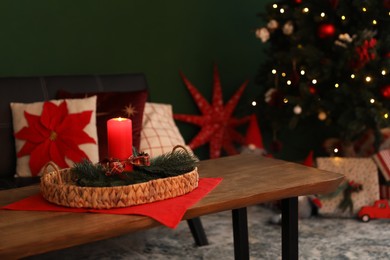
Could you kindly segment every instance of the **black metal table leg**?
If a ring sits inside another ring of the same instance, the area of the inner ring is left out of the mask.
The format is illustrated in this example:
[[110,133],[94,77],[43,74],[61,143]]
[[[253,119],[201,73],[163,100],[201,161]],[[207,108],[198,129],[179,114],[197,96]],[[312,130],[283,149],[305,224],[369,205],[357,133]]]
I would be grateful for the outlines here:
[[248,236],[247,213],[247,208],[241,208],[239,209],[233,209],[232,212],[233,227],[234,245],[234,251],[235,259],[238,260],[249,260],[249,245]]
[[293,197],[291,198],[283,199],[282,202],[282,259],[294,260],[298,260],[298,197]]
[[191,219],[186,220],[188,221],[187,222],[194,239],[197,246],[201,246],[208,245],[208,241],[203,226],[199,217]]

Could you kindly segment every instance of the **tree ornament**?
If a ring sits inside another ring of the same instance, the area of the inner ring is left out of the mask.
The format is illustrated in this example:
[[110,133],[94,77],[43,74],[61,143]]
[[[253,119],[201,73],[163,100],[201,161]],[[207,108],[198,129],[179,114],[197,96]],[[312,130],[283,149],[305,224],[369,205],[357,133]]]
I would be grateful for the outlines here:
[[270,33],[267,28],[263,27],[262,28],[258,28],[255,32],[256,37],[260,39],[263,43],[267,42],[270,38]]
[[292,34],[294,30],[294,26],[292,22],[293,21],[289,21],[285,23],[282,29],[283,33],[288,36]]
[[238,152],[232,143],[234,141],[240,144],[245,144],[245,138],[237,131],[234,128],[249,121],[249,117],[238,119],[231,116],[248,82],[247,80],[242,84],[225,106],[223,105],[221,85],[217,67],[215,64],[214,68],[213,93],[212,104],[208,103],[201,94],[187,78],[181,72],[181,76],[186,86],[193,98],[202,114],[201,116],[195,115],[175,114],[174,119],[200,126],[201,128],[200,132],[193,138],[189,144],[190,149],[194,149],[208,142],[210,143],[210,158],[218,158],[221,154],[221,149],[225,150],[230,155],[237,154]]
[[295,0],[293,1],[297,4],[301,4],[302,2],[302,0]]
[[353,68],[360,68],[364,67],[367,63],[376,58],[375,46],[376,46],[377,41],[374,37],[369,40],[365,40],[361,46],[356,47],[356,52],[358,55],[358,59],[353,60],[351,64]]
[[273,19],[269,21],[267,25],[267,27],[271,32],[275,30],[279,27],[279,24],[277,20]]
[[297,105],[293,108],[293,112],[298,115],[302,113],[302,109],[301,106]]
[[322,24],[318,27],[318,31],[317,33],[319,38],[323,39],[333,37],[335,34],[336,30],[334,25],[333,24],[325,23],[323,24]]
[[318,117],[318,119],[322,121],[326,120],[327,116],[325,112],[324,111],[320,111],[322,112],[319,112]]
[[340,47],[347,48],[348,46],[348,44],[353,43],[351,42],[355,39],[348,34],[349,33],[345,33],[343,34],[339,34],[338,38],[339,39],[335,40],[335,45],[342,46]]
[[282,106],[283,104],[283,100],[282,93],[278,90],[275,88],[270,88],[265,94],[265,99],[264,99],[266,103],[267,103],[271,106]]
[[348,43],[353,43],[351,42],[355,39],[348,34],[349,33],[343,33],[345,34],[340,34],[339,37],[340,40]]
[[317,90],[315,86],[311,85],[309,87],[309,92],[313,95],[317,93]]
[[384,98],[389,99],[390,99],[390,85],[387,85],[381,88],[381,93]]

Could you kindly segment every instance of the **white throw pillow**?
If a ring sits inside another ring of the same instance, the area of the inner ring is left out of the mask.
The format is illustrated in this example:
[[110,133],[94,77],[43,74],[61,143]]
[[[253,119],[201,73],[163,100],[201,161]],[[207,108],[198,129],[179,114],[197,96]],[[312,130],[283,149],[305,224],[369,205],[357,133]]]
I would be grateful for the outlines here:
[[42,174],[42,169],[45,164],[50,161],[55,163],[60,168],[71,167],[74,163],[86,158],[95,163],[99,161],[98,150],[98,144],[96,124],[96,95],[88,98],[78,99],[52,100],[46,102],[24,103],[11,103],[15,141],[17,155],[16,176],[23,177],[38,176]]

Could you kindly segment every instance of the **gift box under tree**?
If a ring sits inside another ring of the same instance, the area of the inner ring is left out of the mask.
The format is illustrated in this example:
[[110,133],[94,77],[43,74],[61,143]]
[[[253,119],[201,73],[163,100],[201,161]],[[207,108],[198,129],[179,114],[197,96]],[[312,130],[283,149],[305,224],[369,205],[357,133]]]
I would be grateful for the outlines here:
[[379,186],[380,198],[383,199],[390,199],[390,149],[386,149],[380,151],[374,155],[373,154],[373,158],[377,165],[379,169],[379,182],[380,188]]
[[329,157],[321,157],[316,159],[317,167],[321,169],[344,174],[345,180],[334,193],[320,196],[322,206],[319,210],[319,214],[326,216],[339,217],[355,217],[362,206],[370,205],[379,199],[379,192],[378,169],[374,161],[370,158],[355,158]]

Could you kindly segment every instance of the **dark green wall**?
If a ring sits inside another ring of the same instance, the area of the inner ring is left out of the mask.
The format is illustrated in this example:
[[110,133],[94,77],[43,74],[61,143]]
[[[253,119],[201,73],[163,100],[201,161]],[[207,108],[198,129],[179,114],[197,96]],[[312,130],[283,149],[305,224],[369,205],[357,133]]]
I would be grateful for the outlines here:
[[[197,0],[147,1],[136,0],[106,1],[91,0],[83,1],[68,1],[38,0],[34,1],[2,0],[0,4],[0,76],[17,76],[75,74],[135,72],[145,72],[151,89],[151,97],[153,101],[173,104],[175,113],[185,113],[196,114],[198,111],[180,78],[178,73],[181,69],[209,101],[211,96],[212,76],[212,66],[215,61],[219,66],[225,100],[229,98],[244,80],[249,79],[250,83],[240,105],[237,109],[238,114],[244,114],[252,97],[257,93],[253,81],[262,57],[262,44],[254,37],[253,28],[260,23],[256,15],[268,1],[251,0],[235,1],[231,0],[223,1]],[[179,123],[187,141],[197,132],[197,128]]]

